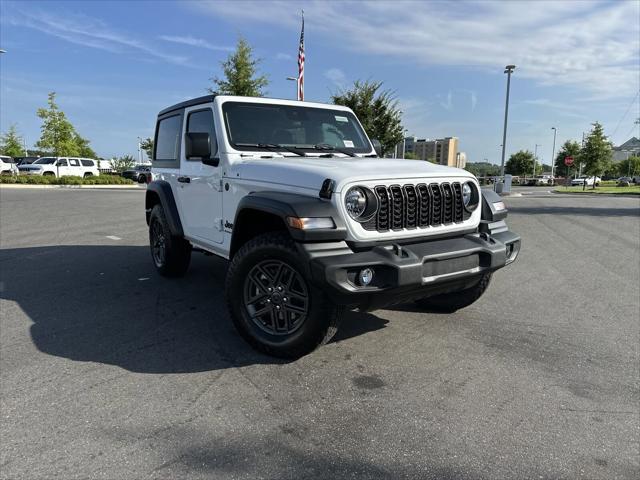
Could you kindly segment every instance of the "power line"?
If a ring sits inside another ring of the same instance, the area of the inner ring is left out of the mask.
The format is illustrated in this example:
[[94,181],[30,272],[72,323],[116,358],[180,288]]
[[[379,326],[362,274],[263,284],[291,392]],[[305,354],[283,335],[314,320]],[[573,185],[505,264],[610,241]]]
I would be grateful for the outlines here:
[[635,101],[638,97],[639,94],[640,96],[640,90],[639,90],[634,97],[623,115],[620,119],[610,138],[613,138],[615,135],[622,122],[628,113],[630,109],[635,102]]
[[624,138],[628,138],[630,136],[634,129],[639,128],[640,130],[640,123],[637,119],[634,123],[634,124],[631,129]]

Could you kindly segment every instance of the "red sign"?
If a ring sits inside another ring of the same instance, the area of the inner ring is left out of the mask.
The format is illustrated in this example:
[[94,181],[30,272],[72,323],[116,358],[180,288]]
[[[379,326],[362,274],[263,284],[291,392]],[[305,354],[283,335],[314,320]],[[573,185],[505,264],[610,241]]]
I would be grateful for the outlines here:
[[566,156],[564,160],[564,164],[567,166],[571,166],[574,162],[574,161],[573,157],[569,156]]

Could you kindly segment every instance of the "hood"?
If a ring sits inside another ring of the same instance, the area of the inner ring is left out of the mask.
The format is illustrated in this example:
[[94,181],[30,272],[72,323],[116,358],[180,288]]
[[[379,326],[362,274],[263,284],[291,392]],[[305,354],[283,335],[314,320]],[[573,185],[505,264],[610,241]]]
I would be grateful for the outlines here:
[[286,156],[288,157],[263,158],[255,157],[245,158],[233,163],[228,176],[245,180],[249,180],[287,185],[318,190],[325,179],[330,178],[336,182],[336,192],[340,192],[341,188],[346,184],[359,181],[376,180],[411,179],[446,177],[460,177],[473,178],[473,174],[461,169],[434,164],[426,161],[382,158],[344,157],[333,157],[329,158]]

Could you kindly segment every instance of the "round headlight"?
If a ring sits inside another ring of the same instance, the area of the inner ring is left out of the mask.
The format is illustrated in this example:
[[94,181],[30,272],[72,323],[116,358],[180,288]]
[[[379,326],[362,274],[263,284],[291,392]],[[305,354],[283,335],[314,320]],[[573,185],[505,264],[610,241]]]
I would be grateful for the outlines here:
[[467,183],[464,183],[462,188],[462,192],[463,202],[464,206],[467,207],[471,201],[472,195],[472,190],[471,186]]
[[353,187],[347,191],[347,193],[345,196],[345,205],[346,209],[349,214],[354,220],[358,220],[365,212],[367,208],[367,197],[365,193],[362,188],[358,187]]

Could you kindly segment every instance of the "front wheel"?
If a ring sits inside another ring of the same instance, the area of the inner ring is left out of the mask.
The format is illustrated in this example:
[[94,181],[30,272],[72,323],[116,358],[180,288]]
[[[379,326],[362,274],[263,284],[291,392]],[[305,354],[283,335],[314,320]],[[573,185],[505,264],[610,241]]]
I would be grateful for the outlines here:
[[283,358],[298,358],[328,342],[336,332],[343,309],[333,304],[322,291],[312,284],[306,272],[306,266],[300,257],[294,243],[285,233],[273,232],[256,237],[244,245],[232,259],[227,275],[225,296],[228,308],[235,326],[243,338],[256,349],[270,355]]
[[178,277],[184,275],[189,267],[191,256],[192,246],[184,238],[172,235],[163,209],[161,205],[157,204],[153,208],[150,215],[149,224],[149,232],[150,246],[152,259],[157,270],[162,275],[168,277]]
[[472,304],[482,296],[490,284],[491,277],[491,273],[481,275],[479,282],[472,286],[463,290],[442,294],[420,299],[415,302],[422,309],[433,312],[446,313],[452,313],[458,310],[466,307]]

